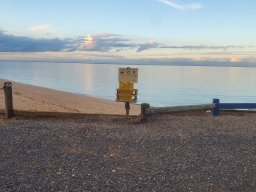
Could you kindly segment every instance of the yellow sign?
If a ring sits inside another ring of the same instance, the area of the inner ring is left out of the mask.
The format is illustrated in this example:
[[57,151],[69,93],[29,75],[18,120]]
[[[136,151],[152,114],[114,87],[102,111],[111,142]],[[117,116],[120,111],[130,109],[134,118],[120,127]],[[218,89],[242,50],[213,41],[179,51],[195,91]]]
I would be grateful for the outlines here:
[[120,82],[119,85],[119,89],[128,90],[133,90],[134,88],[134,84],[132,83]]
[[119,82],[133,83],[137,83],[138,81],[138,68],[131,68],[127,67],[129,68],[119,68]]
[[117,89],[117,92],[116,97],[117,95],[116,101],[119,102],[125,102],[127,103],[132,102],[136,102],[137,100],[137,96],[138,90],[136,89],[134,89],[134,83],[137,83],[138,81],[138,68],[131,68],[127,67],[129,68],[119,68],[119,89]]
[[117,90],[117,97],[116,101],[119,102],[136,102],[137,100],[137,89],[130,90],[118,89]]

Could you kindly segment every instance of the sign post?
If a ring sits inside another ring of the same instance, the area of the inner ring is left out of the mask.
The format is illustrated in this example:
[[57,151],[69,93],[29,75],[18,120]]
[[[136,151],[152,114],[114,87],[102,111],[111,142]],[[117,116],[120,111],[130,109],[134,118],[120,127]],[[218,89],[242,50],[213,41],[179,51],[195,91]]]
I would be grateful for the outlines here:
[[138,81],[138,68],[132,68],[128,67],[126,68],[119,68],[119,87],[117,90],[116,97],[117,95],[116,101],[119,102],[124,102],[125,104],[126,115],[129,116],[130,107],[130,103],[136,103],[137,101],[137,96],[138,90],[136,89],[134,89],[134,83],[137,83]]

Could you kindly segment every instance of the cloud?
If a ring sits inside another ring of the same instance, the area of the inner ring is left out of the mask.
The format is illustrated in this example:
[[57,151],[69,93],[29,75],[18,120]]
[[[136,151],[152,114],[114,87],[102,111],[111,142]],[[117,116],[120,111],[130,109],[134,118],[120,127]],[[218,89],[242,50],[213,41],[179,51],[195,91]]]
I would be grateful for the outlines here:
[[29,30],[33,31],[37,31],[48,30],[51,28],[50,25],[44,24],[46,25],[36,25],[29,28]]
[[155,41],[151,41],[143,44],[138,44],[137,52],[139,52],[150,49],[155,48],[160,48],[161,46],[161,44]]
[[226,55],[222,57],[218,57],[217,55],[213,57],[206,56],[198,58],[191,56],[184,57],[184,55],[180,56],[166,58],[162,57],[163,58],[154,57],[156,58],[132,56],[128,57],[98,53],[93,53],[89,52],[79,53],[81,52],[76,53],[64,52],[60,54],[55,52],[46,52],[44,53],[40,52],[35,54],[25,53],[6,53],[0,52],[0,61],[6,61],[21,62],[19,61],[28,62],[41,62],[64,63],[82,63],[103,64],[136,65],[155,65],[178,66],[207,66],[230,67],[256,67],[256,56],[244,55],[243,57]]
[[7,34],[0,31],[0,52],[38,52],[53,51],[57,52],[58,51],[64,51],[62,50],[68,51],[73,48],[74,44],[73,40],[67,39],[62,40],[57,38],[51,39],[34,39],[29,37],[17,36]]
[[132,48],[135,46],[132,42],[131,44],[131,40],[123,37],[119,35],[113,34],[98,34],[94,35],[88,35],[85,37],[80,39],[81,41],[81,42],[78,48],[79,51],[94,51],[107,52],[113,49],[117,49]]
[[199,9],[203,8],[203,5],[200,3],[193,3],[185,4],[177,3],[172,0],[156,0],[171,7],[179,10],[192,10]]
[[[209,49],[214,50],[219,50],[217,49],[221,50],[236,49],[240,49],[245,48],[245,46],[241,46],[229,45],[219,46],[203,45],[187,45],[183,46],[161,46],[157,48],[177,49],[181,49],[194,50],[205,50]],[[249,47],[248,45],[247,47]]]
[[120,35],[112,34],[97,34],[93,35],[88,35],[84,37],[77,40],[77,42],[81,42],[77,50],[82,51],[91,51],[108,52],[112,50],[120,51],[126,49],[134,49],[137,51],[135,52],[140,52],[145,51],[151,49],[176,49],[197,50],[226,50],[235,48],[240,49],[244,48],[243,46],[239,46],[229,45],[222,46],[200,45],[186,45],[182,46],[172,45],[165,45],[153,40],[143,43],[134,43],[132,39],[129,39],[124,37]]
[[155,48],[156,49],[177,49],[194,50],[220,50],[237,49],[248,48],[252,46],[245,46],[227,45],[221,46],[203,45],[186,45],[182,46],[172,45],[165,45],[155,42],[148,42],[150,43],[140,44],[138,46],[137,52],[145,51],[146,50]]
[[29,37],[19,36],[10,35],[0,31],[0,52],[47,52],[45,51],[60,52],[84,51],[93,52],[108,52],[112,51],[114,52],[118,52],[126,50],[134,50],[138,52],[146,51],[152,49],[157,49],[198,50],[226,50],[224,51],[235,49],[252,48],[252,46],[247,46],[225,45],[224,46],[218,45],[179,45],[168,45],[152,40],[148,42],[142,43],[137,43],[132,39],[126,38],[123,36],[115,34],[100,34],[88,35],[84,37],[70,38],[63,39],[55,38],[51,39],[47,38],[35,39]]

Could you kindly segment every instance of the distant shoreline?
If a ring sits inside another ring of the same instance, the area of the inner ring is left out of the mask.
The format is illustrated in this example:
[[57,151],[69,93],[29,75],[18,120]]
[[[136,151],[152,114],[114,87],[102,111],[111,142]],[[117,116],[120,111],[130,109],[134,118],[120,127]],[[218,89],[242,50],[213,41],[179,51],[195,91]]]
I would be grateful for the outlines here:
[[[164,63],[161,63],[161,61],[153,61],[151,65],[149,60],[145,62],[147,63],[142,63],[146,61],[145,60],[140,62],[141,61],[131,60],[118,62],[103,60],[105,61],[98,61],[78,60],[50,60],[1,60],[0,58],[0,62],[19,62],[40,63],[66,63],[85,64],[106,65],[122,65],[127,66],[125,65],[135,66],[133,65],[140,66],[157,66],[155,67],[163,66],[167,66],[188,67],[221,67],[248,68],[256,68],[256,63],[249,63],[245,64],[241,62],[233,63],[228,62],[224,62],[208,61],[207,64],[203,63],[199,61],[184,61],[178,61],[180,60],[174,61],[164,61]],[[189,62],[190,64],[186,63]]]

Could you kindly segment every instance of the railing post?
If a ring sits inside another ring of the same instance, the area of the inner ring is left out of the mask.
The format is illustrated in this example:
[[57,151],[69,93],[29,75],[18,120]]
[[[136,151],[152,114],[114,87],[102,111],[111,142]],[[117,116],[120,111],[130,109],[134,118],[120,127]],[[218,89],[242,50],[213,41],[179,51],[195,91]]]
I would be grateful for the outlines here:
[[130,103],[129,102],[125,102],[125,103],[126,116],[129,116],[130,107]]
[[213,99],[213,103],[217,106],[213,109],[212,110],[212,115],[215,116],[219,116],[220,112],[219,110],[219,106],[220,100],[218,99]]
[[146,111],[145,113],[146,109],[150,108],[150,105],[147,103],[142,103],[141,106],[141,116],[144,120],[145,119],[147,118]]
[[13,108],[12,90],[12,83],[10,82],[5,82],[4,85],[3,89],[4,89],[5,100],[6,112],[6,116],[7,118],[11,118],[15,116]]

